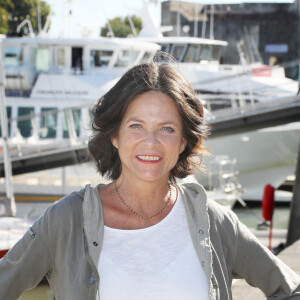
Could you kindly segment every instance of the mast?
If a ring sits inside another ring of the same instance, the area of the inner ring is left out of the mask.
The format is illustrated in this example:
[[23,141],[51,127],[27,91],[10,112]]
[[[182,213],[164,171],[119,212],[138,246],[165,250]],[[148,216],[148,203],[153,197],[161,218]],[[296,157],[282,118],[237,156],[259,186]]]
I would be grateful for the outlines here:
[[[8,135],[6,103],[5,93],[5,89],[4,87],[5,83],[4,68],[2,63],[2,59],[0,59],[0,114],[2,134],[3,154],[4,164],[5,178],[6,196],[6,200],[8,200],[7,215],[11,216],[15,216],[16,212],[16,208],[13,190],[12,181],[12,172],[11,163],[8,144]],[[1,52],[1,46],[0,49],[0,57],[2,57]]]

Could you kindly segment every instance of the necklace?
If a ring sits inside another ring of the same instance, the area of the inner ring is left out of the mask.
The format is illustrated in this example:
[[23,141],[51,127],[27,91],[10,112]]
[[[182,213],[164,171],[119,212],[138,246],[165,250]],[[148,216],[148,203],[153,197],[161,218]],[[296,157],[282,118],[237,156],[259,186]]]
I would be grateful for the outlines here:
[[171,187],[171,186],[168,182],[169,191],[169,195],[168,199],[163,207],[158,211],[149,217],[146,217],[141,214],[135,210],[122,198],[116,185],[116,181],[114,181],[114,184],[115,190],[119,198],[124,205],[134,214],[140,218],[147,224],[148,221],[153,218],[157,216],[163,212],[165,210],[169,203],[171,199],[172,194]]

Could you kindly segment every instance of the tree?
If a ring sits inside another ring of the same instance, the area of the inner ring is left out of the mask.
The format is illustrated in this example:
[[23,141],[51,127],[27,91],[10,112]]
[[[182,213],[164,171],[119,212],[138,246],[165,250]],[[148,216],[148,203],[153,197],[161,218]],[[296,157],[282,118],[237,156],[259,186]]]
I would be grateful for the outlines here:
[[[142,19],[134,15],[131,16],[125,17],[126,18],[117,17],[108,21],[111,27],[115,37],[126,37],[129,35],[133,34],[133,32],[131,28],[129,19],[130,17],[133,23],[136,31],[138,34],[142,27]],[[101,31],[100,35],[103,36],[108,36],[109,31],[108,24],[108,23],[103,27],[102,26]]]
[[16,28],[23,20],[28,19],[31,21],[34,32],[38,34],[38,26],[37,13],[38,1],[39,1],[40,7],[41,25],[43,27],[50,12],[50,7],[48,3],[44,1],[35,0],[0,0],[0,33],[5,34],[8,36],[22,36],[28,33],[28,27],[24,26],[18,34]]
[[6,34],[9,28],[10,11],[13,11],[14,7],[14,5],[12,1],[10,0],[0,0],[0,34]]
[[8,17],[9,19],[8,15],[9,15],[6,9],[2,7],[0,7],[0,34],[5,34],[8,30],[9,26],[8,25]]

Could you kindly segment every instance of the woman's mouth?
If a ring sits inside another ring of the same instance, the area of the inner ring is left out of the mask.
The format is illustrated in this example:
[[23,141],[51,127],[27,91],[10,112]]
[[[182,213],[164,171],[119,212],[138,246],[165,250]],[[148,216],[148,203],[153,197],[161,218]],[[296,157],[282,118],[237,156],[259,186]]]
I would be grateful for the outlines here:
[[160,161],[162,158],[160,156],[154,155],[139,155],[138,154],[137,159],[143,162],[152,163]]

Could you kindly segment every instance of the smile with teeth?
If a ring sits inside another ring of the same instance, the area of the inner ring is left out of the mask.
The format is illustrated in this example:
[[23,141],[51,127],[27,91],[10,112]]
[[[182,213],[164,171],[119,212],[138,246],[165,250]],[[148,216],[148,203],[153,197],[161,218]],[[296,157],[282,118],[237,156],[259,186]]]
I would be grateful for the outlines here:
[[137,158],[143,161],[148,162],[153,162],[161,160],[162,159],[158,156],[142,155],[138,155]]

